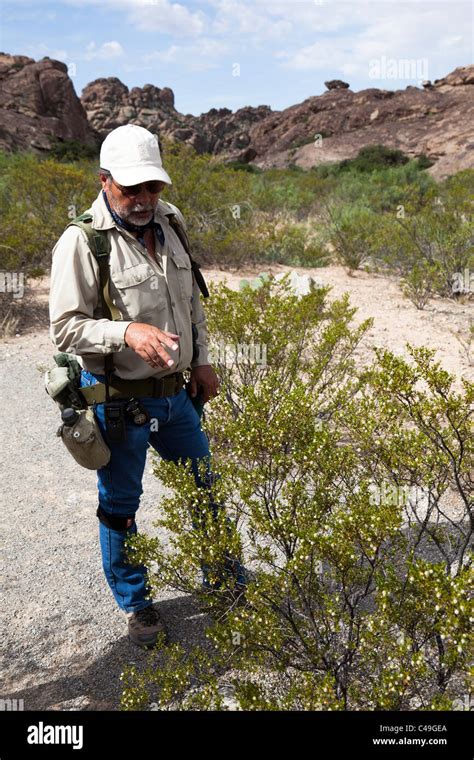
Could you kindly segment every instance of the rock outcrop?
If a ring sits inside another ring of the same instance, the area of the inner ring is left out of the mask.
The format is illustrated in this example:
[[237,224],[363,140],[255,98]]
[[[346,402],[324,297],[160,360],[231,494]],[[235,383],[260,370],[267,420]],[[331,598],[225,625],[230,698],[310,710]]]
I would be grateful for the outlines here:
[[56,139],[67,140],[75,139],[83,143],[92,145],[96,142],[96,138],[79,99],[76,94],[65,64],[61,62],[44,58],[37,62],[26,56],[0,54],[0,149],[8,151],[20,149],[32,149],[48,151]]
[[339,88],[328,90],[321,95],[309,98],[302,103],[273,114],[252,128],[250,135],[250,145],[256,152],[255,163],[263,168],[287,166],[290,162],[305,168],[323,163],[355,157],[360,149],[369,144],[380,144],[399,149],[411,157],[424,153],[436,163],[429,171],[438,179],[466,168],[474,168],[474,138],[472,127],[474,120],[474,65],[457,69],[428,87],[410,87],[395,91],[371,88],[357,92]]
[[66,140],[75,139],[88,144],[98,143],[115,127],[128,123],[141,125],[159,134],[192,145],[198,153],[210,152],[225,161],[250,162],[262,168],[283,167],[294,164],[303,168],[354,157],[362,147],[373,143],[400,149],[412,158],[423,153],[436,162],[429,172],[439,178],[466,168],[474,168],[474,137],[471,130],[474,117],[474,66],[460,67],[441,79],[394,91],[372,87],[361,91],[352,91],[348,83],[338,80],[327,81],[325,92],[281,111],[273,111],[269,106],[245,107],[234,112],[226,108],[214,109],[197,116],[176,111],[172,89],[151,84],[130,89],[115,77],[96,79],[85,87],[79,100],[68,76],[65,64],[45,58],[37,62],[29,57],[0,54],[0,149],[11,150],[31,148],[48,151],[54,139]]
[[136,123],[156,131],[161,135],[191,144],[199,153],[207,152],[221,156],[223,160],[249,162],[263,168],[288,166],[291,162],[306,169],[318,164],[354,157],[364,145],[380,143],[401,150],[413,158],[424,153],[436,163],[429,171],[439,178],[468,167],[474,167],[474,138],[471,125],[474,115],[474,66],[466,66],[455,70],[442,79],[397,91],[373,88],[355,92],[342,80],[327,80],[325,92],[281,111],[272,111],[268,106],[246,107],[233,112],[226,108],[213,109],[198,116],[180,114],[174,107],[173,93],[168,88],[162,89],[150,85],[130,90],[116,78],[97,80],[86,87],[81,98],[91,124],[102,137],[114,127],[127,122]]
[[186,118],[177,112],[174,107],[174,95],[171,89],[167,88],[160,89],[151,84],[146,84],[143,88],[135,87],[130,90],[116,77],[96,79],[85,87],[81,96],[81,102],[90,124],[102,140],[114,128],[129,123],[137,124],[153,131],[160,131],[164,122],[179,128],[187,125]]
[[81,101],[90,123],[103,139],[113,128],[126,123],[138,124],[169,138],[188,143],[200,153],[231,154],[233,158],[247,162],[255,158],[255,153],[249,149],[249,130],[256,123],[262,120],[272,112],[268,106],[242,108],[234,113],[229,109],[225,108],[218,109],[214,108],[198,117],[180,114],[174,107],[174,94],[170,88],[161,89],[147,83],[143,88],[135,87],[130,90],[115,77],[98,79],[90,83],[82,92]]

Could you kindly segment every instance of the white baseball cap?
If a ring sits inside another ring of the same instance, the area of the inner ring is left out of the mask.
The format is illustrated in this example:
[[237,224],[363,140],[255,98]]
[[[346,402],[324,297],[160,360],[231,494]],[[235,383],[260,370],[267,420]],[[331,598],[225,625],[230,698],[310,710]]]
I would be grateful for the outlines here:
[[110,172],[114,179],[121,185],[128,186],[154,180],[158,180],[172,185],[170,177],[162,166],[162,161],[157,137],[145,128],[135,125],[124,125],[113,130],[103,141],[100,152],[100,167]]

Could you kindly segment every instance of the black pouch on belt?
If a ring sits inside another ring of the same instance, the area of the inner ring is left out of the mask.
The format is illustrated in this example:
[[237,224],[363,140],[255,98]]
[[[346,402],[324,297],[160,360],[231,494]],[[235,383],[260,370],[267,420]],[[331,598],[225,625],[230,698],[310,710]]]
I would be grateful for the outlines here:
[[132,397],[126,404],[125,408],[125,412],[133,422],[136,426],[141,426],[145,424],[150,421],[150,416],[146,408],[136,399]]
[[104,412],[107,437],[109,442],[114,443],[123,443],[126,439],[126,425],[124,409],[124,404],[122,403],[112,401],[104,403]]

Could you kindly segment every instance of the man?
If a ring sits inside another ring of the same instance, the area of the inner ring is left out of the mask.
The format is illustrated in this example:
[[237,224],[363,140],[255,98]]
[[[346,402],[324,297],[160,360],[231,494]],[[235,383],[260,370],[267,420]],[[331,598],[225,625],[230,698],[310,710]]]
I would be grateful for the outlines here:
[[[146,568],[127,564],[123,549],[126,538],[136,532],[135,514],[139,505],[147,449],[150,444],[163,458],[178,461],[191,458],[196,479],[199,459],[209,460],[209,442],[201,428],[199,415],[183,385],[182,370],[191,368],[190,390],[193,397],[200,391],[204,403],[218,393],[218,379],[208,360],[206,320],[188,255],[164,211],[173,210],[184,221],[178,209],[159,200],[160,193],[171,180],[163,168],[157,138],[141,126],[125,125],[112,131],[101,145],[99,175],[103,187],[90,209],[93,230],[106,231],[109,244],[109,295],[119,319],[106,319],[101,308],[99,266],[82,228],[69,225],[53,249],[50,301],[51,337],[59,350],[76,354],[82,364],[81,382],[111,453],[110,463],[98,470],[100,544],[105,575],[119,607],[127,614],[129,638],[140,646],[151,646],[164,627],[146,593]],[[124,397],[114,397],[113,402],[136,398],[135,412],[117,412],[119,425],[126,426],[125,439],[117,440],[103,393],[106,380],[116,384],[119,377]],[[107,375],[105,357],[112,352],[114,375]],[[197,330],[194,346],[198,353],[193,360],[192,322]],[[150,389],[143,393],[144,381]]]

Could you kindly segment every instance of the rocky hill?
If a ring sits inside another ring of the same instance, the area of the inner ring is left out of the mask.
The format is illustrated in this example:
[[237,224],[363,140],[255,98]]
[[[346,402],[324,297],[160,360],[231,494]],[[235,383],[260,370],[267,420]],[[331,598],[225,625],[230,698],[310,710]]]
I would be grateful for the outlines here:
[[263,167],[286,166],[291,162],[305,168],[321,163],[354,157],[363,146],[370,144],[380,144],[399,149],[411,157],[424,153],[436,162],[429,172],[439,178],[466,168],[474,168],[474,65],[457,69],[443,79],[424,83],[423,88],[409,86],[405,89],[394,91],[372,88],[356,92],[341,86],[332,87],[319,96],[309,98],[302,103],[273,114],[253,128],[250,134],[252,147],[257,155],[256,163]]
[[81,100],[91,125],[103,139],[110,130],[125,123],[132,122],[173,139],[189,143],[200,153],[222,154],[226,157],[246,161],[252,160],[256,153],[247,151],[251,141],[250,132],[253,126],[273,113],[270,107],[264,106],[242,108],[235,112],[225,108],[218,109],[214,108],[198,117],[180,114],[174,107],[174,93],[168,88],[161,89],[147,83],[143,88],[135,87],[130,90],[116,77],[97,79],[85,87],[82,93]]
[[65,63],[45,58],[37,62],[26,56],[11,56],[0,52],[0,149],[8,151],[32,148],[38,150],[50,150],[53,139],[70,140],[74,139],[92,145],[96,142],[96,136],[88,121],[86,112],[76,94]]
[[422,88],[412,86],[396,91],[374,88],[353,92],[348,84],[337,79],[327,82],[325,92],[281,111],[273,111],[269,106],[245,107],[234,112],[225,108],[211,110],[198,116],[180,114],[175,108],[173,90],[148,84],[130,89],[115,77],[97,79],[86,86],[78,99],[64,63],[46,58],[36,62],[29,57],[0,54],[0,148],[7,150],[26,149],[49,150],[53,141],[75,139],[88,144],[99,143],[113,128],[126,123],[139,124],[165,136],[191,144],[199,153],[208,152],[229,160],[251,162],[263,168],[288,166],[291,162],[306,168],[322,163],[354,157],[363,145],[379,143],[400,149],[410,156],[427,155],[436,163],[429,171],[439,178],[465,168],[474,168],[474,138],[472,131],[474,112],[474,66],[461,67],[434,83],[425,82]]

